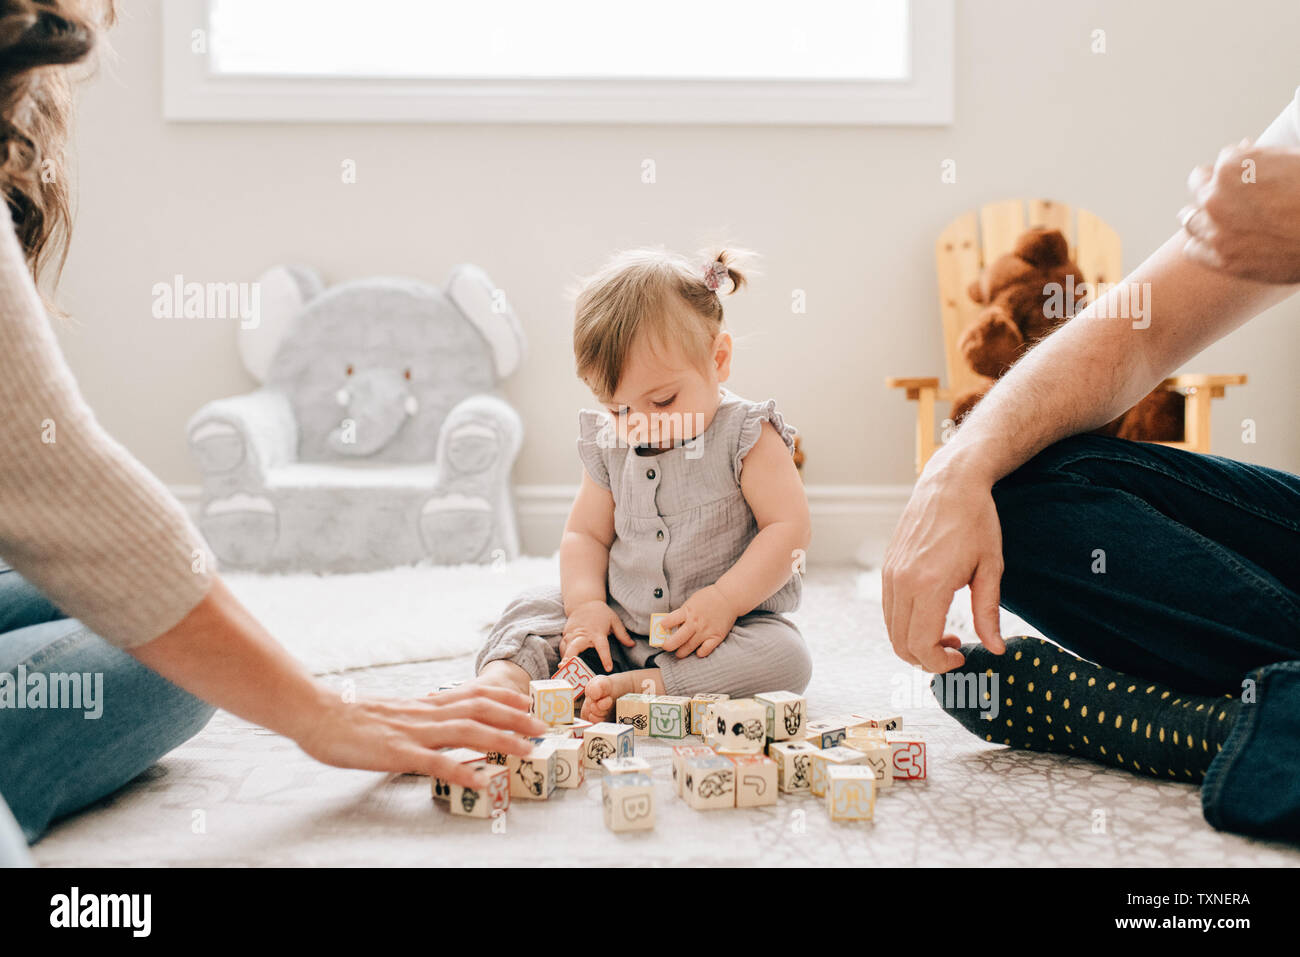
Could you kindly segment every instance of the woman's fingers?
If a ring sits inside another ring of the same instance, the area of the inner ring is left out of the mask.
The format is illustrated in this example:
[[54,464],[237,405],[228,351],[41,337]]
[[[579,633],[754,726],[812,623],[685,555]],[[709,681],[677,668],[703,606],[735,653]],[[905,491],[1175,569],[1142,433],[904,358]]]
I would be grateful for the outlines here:
[[426,747],[466,747],[485,752],[496,752],[525,757],[532,751],[534,744],[525,737],[466,718],[459,718],[410,729],[412,735]]
[[434,719],[439,721],[467,718],[492,727],[529,736],[539,736],[547,730],[547,725],[525,711],[486,697],[475,697],[439,706],[439,712]]
[[473,769],[471,765],[459,762],[445,756],[439,752],[411,749],[403,752],[411,765],[410,771],[415,771],[444,780],[450,784],[457,784],[467,788],[481,789],[487,785],[488,779],[486,773]]
[[436,703],[442,705],[471,698],[483,697],[491,699],[509,707],[526,711],[532,706],[527,695],[492,685],[463,685],[437,694]]

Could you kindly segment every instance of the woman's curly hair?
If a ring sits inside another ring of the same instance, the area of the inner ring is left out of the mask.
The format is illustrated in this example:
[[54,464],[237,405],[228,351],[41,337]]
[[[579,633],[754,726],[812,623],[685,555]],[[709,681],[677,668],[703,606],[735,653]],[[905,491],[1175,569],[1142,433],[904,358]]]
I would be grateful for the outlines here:
[[100,30],[111,23],[115,14],[111,0],[0,0],[0,184],[16,233],[34,277],[53,264],[53,276],[56,280],[66,256],[70,224],[70,194],[66,163],[66,147],[72,110],[71,84],[67,67],[90,57]]

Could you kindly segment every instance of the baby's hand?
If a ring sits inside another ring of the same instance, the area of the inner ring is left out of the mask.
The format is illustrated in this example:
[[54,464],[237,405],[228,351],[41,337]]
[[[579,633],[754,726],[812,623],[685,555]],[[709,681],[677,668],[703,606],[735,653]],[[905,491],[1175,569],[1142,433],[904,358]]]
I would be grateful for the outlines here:
[[696,592],[680,607],[663,620],[663,625],[670,630],[676,628],[664,643],[664,651],[675,652],[679,659],[689,656],[693,651],[701,658],[708,656],[729,634],[737,618],[728,599],[716,585],[711,585]]
[[577,655],[588,648],[595,647],[606,672],[612,671],[613,664],[608,645],[608,636],[612,631],[624,646],[631,647],[635,644],[618,615],[604,601],[590,601],[578,606],[567,619],[560,642],[560,654],[562,658]]

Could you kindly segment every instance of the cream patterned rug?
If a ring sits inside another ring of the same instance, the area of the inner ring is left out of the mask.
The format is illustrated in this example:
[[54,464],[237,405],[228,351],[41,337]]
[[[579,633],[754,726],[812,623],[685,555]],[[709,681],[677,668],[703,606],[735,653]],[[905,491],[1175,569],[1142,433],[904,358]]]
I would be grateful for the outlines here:
[[[614,835],[602,826],[598,772],[580,790],[560,791],[548,802],[514,802],[503,833],[492,833],[491,822],[454,817],[431,800],[428,779],[332,769],[313,763],[289,741],[222,713],[198,736],[102,805],[60,824],[33,851],[43,865],[349,866],[354,865],[599,865],[1026,866],[1297,866],[1300,849],[1221,834],[1203,822],[1196,787],[1139,777],[1072,758],[1010,750],[975,739],[934,705],[925,676],[895,659],[884,633],[876,577],[852,568],[812,568],[806,578],[803,608],[794,614],[812,648],[816,670],[807,694],[813,717],[876,705],[901,707],[906,725],[925,730],[929,744],[929,776],[926,782],[898,782],[880,798],[871,824],[833,824],[815,798],[783,796],[777,805],[758,809],[697,812],[678,800],[671,789],[668,743],[638,737],[637,753],[652,762],[658,820],[652,832]],[[447,680],[469,677],[475,625],[496,615],[513,589],[466,577],[461,591],[424,594],[418,572],[396,576],[388,593],[394,606],[376,608],[373,590],[328,579],[313,595],[321,604],[299,608],[269,585],[258,597],[249,586],[240,590],[317,667],[352,658],[348,635],[365,635],[368,661],[407,655],[438,657],[432,662],[372,667],[326,677],[332,683],[352,682],[359,694],[420,694]],[[442,618],[425,622],[429,608]],[[402,623],[404,611],[420,620]]]

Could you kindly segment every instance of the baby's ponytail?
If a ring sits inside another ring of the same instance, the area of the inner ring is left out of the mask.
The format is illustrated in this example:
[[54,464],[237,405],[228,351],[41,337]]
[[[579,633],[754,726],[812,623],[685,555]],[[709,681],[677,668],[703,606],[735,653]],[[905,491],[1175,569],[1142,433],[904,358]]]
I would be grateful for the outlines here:
[[747,279],[739,264],[747,261],[753,255],[744,250],[729,249],[722,249],[706,254],[706,264],[703,269],[703,280],[706,287],[719,295],[723,295],[722,287],[726,281],[730,281],[730,287],[725,294],[730,295],[735,293],[746,284]]

